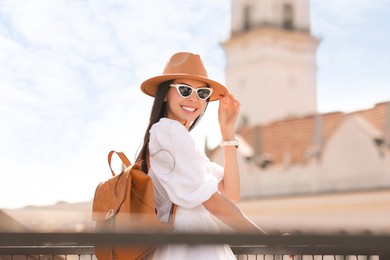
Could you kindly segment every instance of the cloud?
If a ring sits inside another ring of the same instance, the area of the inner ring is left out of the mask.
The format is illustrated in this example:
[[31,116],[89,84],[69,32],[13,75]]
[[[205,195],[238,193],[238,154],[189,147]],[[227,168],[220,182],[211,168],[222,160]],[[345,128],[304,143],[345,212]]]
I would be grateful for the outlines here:
[[53,203],[59,200],[77,201],[91,199],[97,183],[110,176],[106,157],[109,149],[124,150],[132,161],[142,140],[152,99],[141,94],[138,86],[144,79],[161,73],[163,65],[174,51],[189,50],[211,57],[205,59],[206,66],[211,63],[210,74],[223,79],[223,52],[218,45],[218,41],[226,37],[228,32],[226,10],[230,7],[230,2],[220,1],[210,2],[203,0],[192,3],[185,1],[159,1],[155,0],[139,1],[42,1],[5,0],[0,3],[0,133],[1,197],[10,199],[1,201],[0,207],[16,207],[28,204],[42,204]]
[[[312,29],[315,35],[319,36],[323,39],[319,46],[317,58],[318,68],[318,78],[319,110],[323,112],[328,111],[342,110],[347,112],[370,107],[379,102],[390,99],[390,95],[379,86],[389,83],[390,79],[384,68],[388,67],[390,56],[386,46],[390,45],[390,27],[385,25],[390,24],[390,19],[387,14],[390,10],[388,0],[372,1],[360,0],[332,1],[323,1],[315,0],[311,2],[312,12]],[[379,91],[371,91],[376,87]]]
[[[319,19],[326,19],[328,24],[337,23],[334,19],[343,23],[353,23],[359,21],[363,18],[369,13],[373,11],[382,9],[388,4],[388,0],[379,0],[375,1],[363,0],[342,0],[344,1],[332,0],[325,1],[317,0],[312,0],[311,5],[313,13],[312,12],[312,17],[318,16]],[[329,14],[333,19],[331,20],[327,20]]]

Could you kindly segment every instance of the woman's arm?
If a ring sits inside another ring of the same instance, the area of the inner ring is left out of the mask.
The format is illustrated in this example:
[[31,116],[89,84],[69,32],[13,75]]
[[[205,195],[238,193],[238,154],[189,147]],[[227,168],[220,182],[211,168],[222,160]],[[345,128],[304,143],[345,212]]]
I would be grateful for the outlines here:
[[[234,146],[223,146],[224,158],[224,176],[223,180],[219,184],[219,191],[231,200],[234,201],[238,201],[240,197],[240,180],[237,156],[237,148]],[[239,113],[240,107],[240,103],[238,99],[233,96],[230,92],[228,94],[220,98],[220,103],[218,113],[219,123],[222,137],[223,141],[229,141],[235,139],[235,123],[237,119]]]
[[227,146],[223,147],[224,155],[224,176],[222,180],[219,184],[218,189],[221,193],[231,200],[235,202],[240,199],[240,179],[238,165],[237,154],[236,150],[238,149],[234,146]]
[[210,197],[207,201],[203,202],[203,206],[212,214],[229,226],[237,231],[254,232],[262,232],[263,234],[267,234],[263,230],[247,218],[239,208],[231,201],[223,195],[218,192]]

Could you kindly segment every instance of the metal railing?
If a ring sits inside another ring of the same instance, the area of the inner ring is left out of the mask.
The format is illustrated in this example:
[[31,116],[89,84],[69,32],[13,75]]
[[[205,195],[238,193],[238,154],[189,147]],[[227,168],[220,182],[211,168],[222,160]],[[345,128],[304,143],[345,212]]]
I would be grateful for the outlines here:
[[358,235],[322,234],[294,235],[287,236],[273,235],[243,234],[233,233],[221,234],[199,233],[98,233],[91,232],[84,233],[0,233],[0,259],[61,259],[78,259],[94,259],[94,246],[115,244],[116,245],[146,245],[185,244],[190,245],[209,244],[229,244],[238,259],[381,259],[390,259],[390,235],[356,234]]

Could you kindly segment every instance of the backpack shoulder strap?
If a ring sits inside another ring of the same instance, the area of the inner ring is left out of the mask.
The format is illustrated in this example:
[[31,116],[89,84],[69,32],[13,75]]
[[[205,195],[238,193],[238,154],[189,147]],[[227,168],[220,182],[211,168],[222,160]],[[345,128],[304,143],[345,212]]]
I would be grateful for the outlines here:
[[113,177],[114,175],[115,177],[115,172],[113,170],[111,166],[111,160],[114,153],[118,155],[125,166],[127,167],[131,166],[131,164],[129,160],[123,152],[117,152],[112,150],[112,151],[109,152],[108,157],[108,163]]
[[177,205],[173,203],[172,203],[169,216],[168,221],[168,223],[173,224],[174,224],[176,213]]

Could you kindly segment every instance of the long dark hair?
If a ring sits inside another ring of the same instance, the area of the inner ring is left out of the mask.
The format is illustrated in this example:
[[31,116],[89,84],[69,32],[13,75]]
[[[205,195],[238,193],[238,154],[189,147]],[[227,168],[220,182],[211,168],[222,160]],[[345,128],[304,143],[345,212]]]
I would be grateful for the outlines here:
[[[149,132],[152,126],[156,123],[162,118],[166,117],[167,103],[164,101],[170,87],[170,85],[174,80],[170,80],[162,83],[158,86],[157,90],[151,111],[149,123],[146,129],[141,150],[137,157],[136,162],[141,164],[141,168],[146,174],[148,171],[147,158],[149,154],[148,147],[150,136]],[[202,117],[206,109],[209,102],[208,98],[204,111],[194,120],[189,129],[190,131],[195,127]]]

